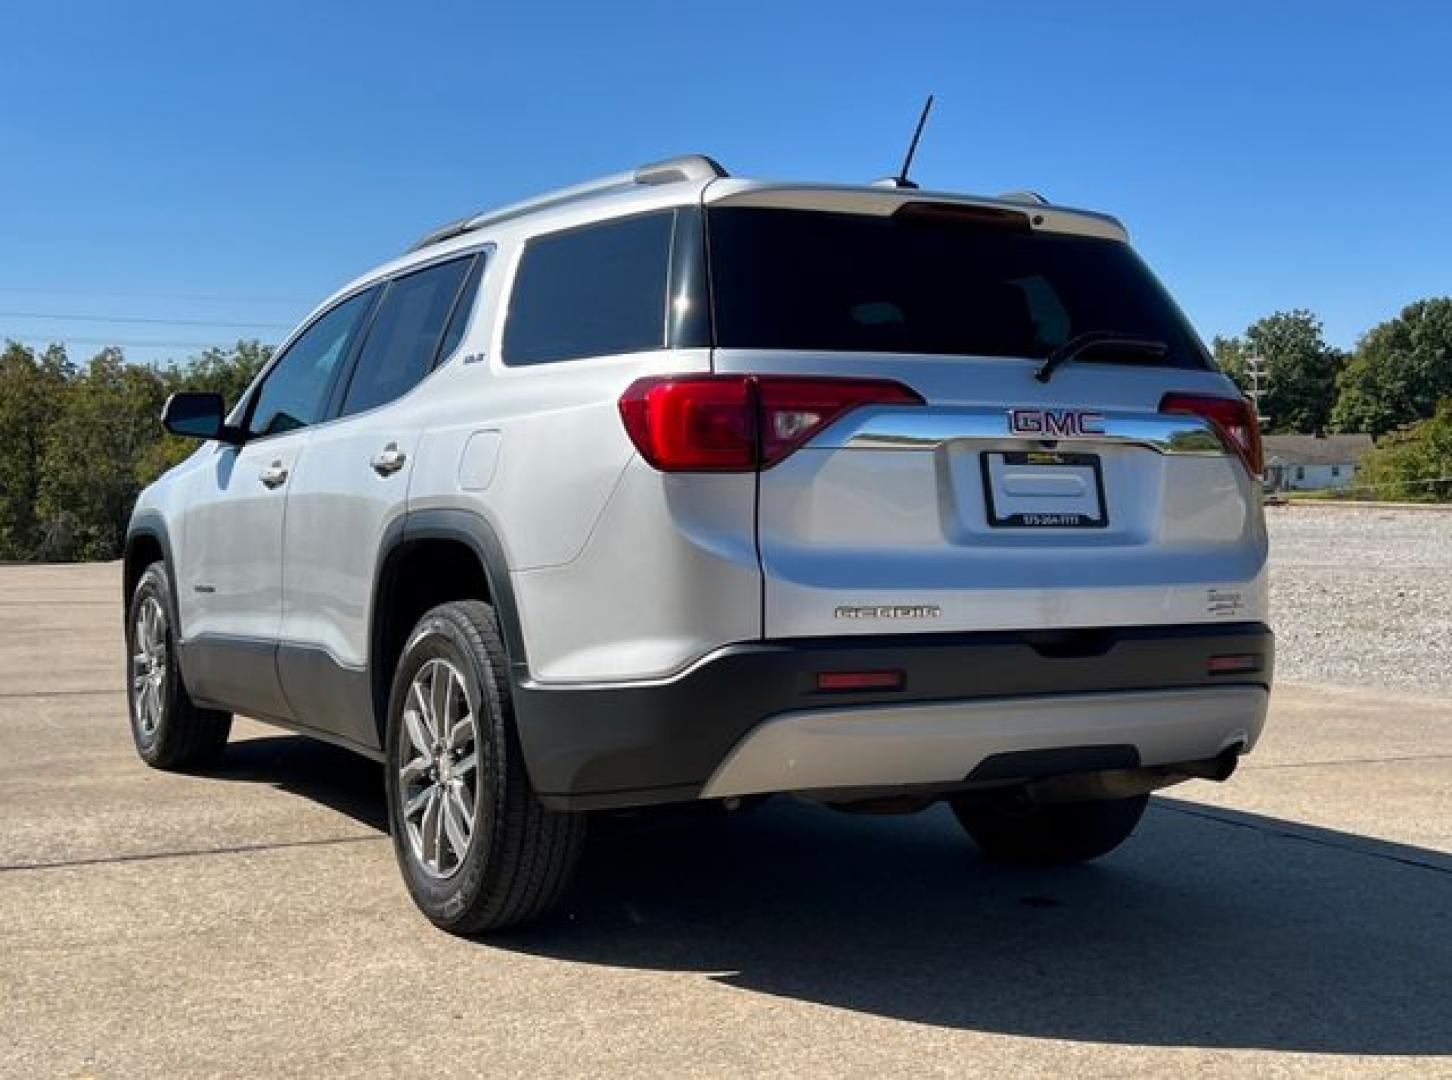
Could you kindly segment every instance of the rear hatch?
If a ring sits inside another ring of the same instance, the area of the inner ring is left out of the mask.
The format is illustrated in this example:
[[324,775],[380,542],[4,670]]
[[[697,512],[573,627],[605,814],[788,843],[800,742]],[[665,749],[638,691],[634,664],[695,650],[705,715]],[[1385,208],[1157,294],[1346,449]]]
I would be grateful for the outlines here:
[[901,192],[853,193],[850,198],[794,190],[727,192],[706,209],[717,373],[759,375],[763,386],[786,375],[899,382],[911,394],[873,394],[871,382],[848,396],[867,399],[845,408],[763,414],[792,445],[760,474],[758,540],[764,579],[764,634],[770,637],[1143,625],[1263,618],[1266,544],[1257,483],[1258,441],[1247,407],[1112,221],[1044,208],[956,203]]

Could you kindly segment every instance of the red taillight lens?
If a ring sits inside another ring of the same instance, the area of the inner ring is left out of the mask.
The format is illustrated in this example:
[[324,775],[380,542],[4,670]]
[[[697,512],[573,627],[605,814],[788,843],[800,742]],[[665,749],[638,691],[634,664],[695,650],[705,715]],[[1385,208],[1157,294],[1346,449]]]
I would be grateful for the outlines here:
[[1223,655],[1212,655],[1207,660],[1206,670],[1209,675],[1254,673],[1261,669],[1261,660],[1258,655],[1250,654],[1227,654]]
[[632,384],[618,402],[625,428],[644,458],[654,467],[663,471],[741,471],[754,469],[757,460],[754,391],[748,380],[704,377],[644,378]]
[[1223,438],[1239,455],[1252,477],[1259,478],[1264,468],[1263,448],[1258,422],[1251,402],[1245,398],[1230,398],[1179,393],[1171,393],[1164,396],[1160,404],[1160,412],[1196,415],[1210,421]]
[[906,386],[893,381],[820,377],[729,375],[643,377],[628,388],[619,403],[623,423],[633,443],[652,466],[663,471],[749,471],[774,465],[847,411],[865,404],[922,404],[922,398]]
[[890,380],[762,376],[756,378],[759,401],[762,468],[769,467],[781,460],[837,418],[856,407],[871,404],[921,405],[924,401],[916,392],[901,384]]
[[905,672],[898,670],[881,670],[879,671],[848,671],[818,672],[817,677],[817,688],[821,691],[869,691],[902,690],[905,685]]

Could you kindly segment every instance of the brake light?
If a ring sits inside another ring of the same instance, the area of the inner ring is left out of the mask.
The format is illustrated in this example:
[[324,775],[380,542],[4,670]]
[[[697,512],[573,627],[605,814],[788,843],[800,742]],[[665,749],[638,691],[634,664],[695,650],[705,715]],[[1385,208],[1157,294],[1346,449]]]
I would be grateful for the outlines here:
[[1160,413],[1191,414],[1208,420],[1227,444],[1236,451],[1252,477],[1259,478],[1264,469],[1264,456],[1258,421],[1251,402],[1246,398],[1231,398],[1181,393],[1169,393],[1162,398],[1159,409]]
[[853,408],[869,404],[922,405],[923,399],[910,388],[891,380],[765,375],[687,375],[640,378],[629,387],[618,403],[626,432],[647,462],[661,471],[702,471],[735,472],[769,468],[782,460],[825,427]]

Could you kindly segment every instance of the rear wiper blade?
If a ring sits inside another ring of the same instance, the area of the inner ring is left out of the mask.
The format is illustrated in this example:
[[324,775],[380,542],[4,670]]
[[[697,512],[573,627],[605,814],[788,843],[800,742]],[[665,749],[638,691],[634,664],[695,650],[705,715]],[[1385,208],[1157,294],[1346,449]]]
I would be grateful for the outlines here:
[[1053,350],[1034,375],[1037,380],[1046,384],[1059,366],[1089,350],[1104,347],[1110,347],[1151,355],[1158,359],[1166,355],[1170,349],[1166,342],[1155,339],[1145,338],[1108,331],[1092,331],[1077,335]]

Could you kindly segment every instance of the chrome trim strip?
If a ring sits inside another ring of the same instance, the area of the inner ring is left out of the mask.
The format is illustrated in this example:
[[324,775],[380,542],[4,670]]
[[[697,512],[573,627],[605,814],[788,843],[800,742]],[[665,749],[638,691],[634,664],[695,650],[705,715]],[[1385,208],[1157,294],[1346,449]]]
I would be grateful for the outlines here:
[[1230,452],[1209,422],[1193,415],[1125,412],[1102,412],[1102,433],[1060,434],[1042,438],[1012,432],[1008,408],[965,407],[887,408],[857,414],[858,427],[845,435],[839,445],[851,449],[930,450],[947,443],[965,440],[1006,444],[1009,448],[1061,443],[1140,446],[1164,454],[1210,456],[1223,456]]

